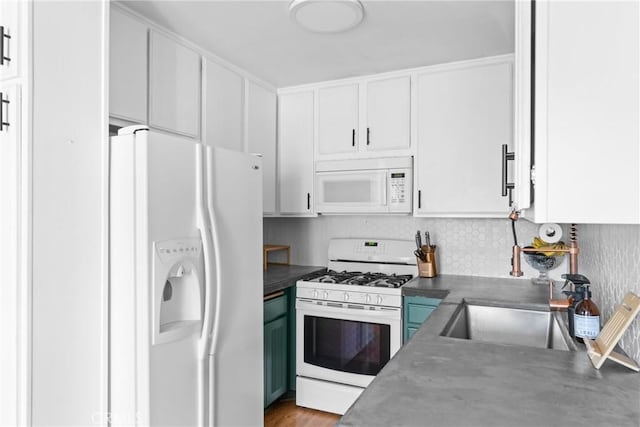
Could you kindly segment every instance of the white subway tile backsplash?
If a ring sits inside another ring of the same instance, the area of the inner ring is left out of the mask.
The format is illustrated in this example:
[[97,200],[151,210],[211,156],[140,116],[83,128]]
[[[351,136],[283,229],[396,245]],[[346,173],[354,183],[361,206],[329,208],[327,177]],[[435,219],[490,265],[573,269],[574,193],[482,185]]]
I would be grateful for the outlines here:
[[[417,230],[430,232],[433,243],[437,245],[438,268],[441,274],[457,274],[496,277],[509,277],[512,241],[511,222],[505,215],[505,219],[432,219],[401,216],[371,215],[369,216],[320,216],[316,218],[266,218],[264,224],[264,242],[272,244],[291,244],[292,262],[297,264],[326,265],[329,239],[335,237],[351,237],[388,238],[413,240]],[[539,226],[521,219],[517,225],[519,243],[523,246],[529,245],[536,234]],[[523,259],[522,264],[526,279],[539,274],[527,265]],[[566,261],[550,274],[557,278],[567,270]]]
[[[326,265],[329,239],[335,237],[362,237],[406,239],[413,240],[416,230],[430,231],[433,243],[437,245],[438,271],[443,274],[456,274],[495,277],[509,277],[512,240],[510,219],[502,219],[433,219],[404,216],[320,216],[316,218],[264,218],[264,243],[291,245],[291,260],[293,264],[310,265]],[[640,295],[640,225],[578,225],[578,238],[581,251],[578,270],[592,281],[593,298],[603,312],[603,323],[607,320],[626,292],[631,291]],[[621,341],[621,346],[630,357],[640,362],[640,319],[636,319]],[[538,233],[539,225],[521,219],[516,223],[520,246],[527,246]],[[566,255],[562,264],[549,273],[555,279],[559,279],[561,274],[568,271],[568,263]],[[522,263],[525,281],[537,275],[537,271],[528,266],[523,258]],[[563,224],[564,242],[568,242],[568,227]]]
[[[590,279],[592,286],[593,299],[601,310],[603,323],[607,321],[615,309],[620,303],[629,290],[640,296],[640,225],[580,225],[579,230],[579,239],[581,240],[580,271]],[[629,356],[636,361],[640,363],[640,318],[636,318],[621,340],[620,345]]]

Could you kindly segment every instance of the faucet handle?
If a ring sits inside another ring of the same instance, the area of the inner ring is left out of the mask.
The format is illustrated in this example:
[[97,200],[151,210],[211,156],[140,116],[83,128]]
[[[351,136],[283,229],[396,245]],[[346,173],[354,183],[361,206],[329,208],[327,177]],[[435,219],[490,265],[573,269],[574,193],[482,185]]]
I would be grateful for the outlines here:
[[581,274],[562,274],[561,277],[566,280],[565,284],[563,287],[570,282],[577,286],[585,284],[590,284],[590,283],[589,279],[585,276]]

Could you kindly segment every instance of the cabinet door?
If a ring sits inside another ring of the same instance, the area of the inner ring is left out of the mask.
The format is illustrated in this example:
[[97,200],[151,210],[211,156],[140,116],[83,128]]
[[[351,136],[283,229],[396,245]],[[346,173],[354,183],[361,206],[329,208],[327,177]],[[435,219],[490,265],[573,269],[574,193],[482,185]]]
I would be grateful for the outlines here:
[[0,425],[18,425],[16,418],[20,404],[18,397],[21,384],[19,373],[21,368],[20,351],[18,343],[22,341],[19,322],[22,304],[20,300],[19,256],[21,222],[20,209],[20,172],[21,158],[19,85],[0,85],[0,96],[9,103],[0,103],[1,114],[0,121],[5,122],[0,128],[0,201],[0,270],[3,274],[2,285],[2,299],[0,303],[0,340],[3,344],[0,353],[0,377],[3,383],[0,387],[3,397],[0,403]]
[[179,44],[166,36],[151,30],[150,37],[149,94],[149,121],[151,126],[161,129],[197,138],[199,134],[200,120],[200,87],[201,75],[200,56],[195,52]]
[[[535,85],[535,222],[613,223],[640,224],[640,1],[623,2],[536,2]],[[579,15],[580,26],[571,25]]]
[[276,212],[276,94],[248,80],[247,87],[247,98],[248,103],[247,114],[247,135],[248,151],[252,153],[261,153],[263,161],[263,213],[272,214]]
[[239,151],[243,151],[243,117],[244,113],[243,90],[244,82],[242,77],[222,66],[210,61],[206,61],[206,93],[204,102],[205,108],[205,123],[206,135],[204,142],[208,145]]
[[421,297],[419,296],[405,296],[403,299],[404,342],[407,342],[433,312],[441,302],[441,299]]
[[285,214],[313,214],[313,174],[314,168],[313,159],[314,107],[314,98],[312,90],[298,93],[283,94],[278,97],[278,176],[280,203],[280,213]]
[[110,69],[109,102],[110,116],[140,123],[147,123],[147,36],[148,30],[146,25],[127,14],[116,7],[112,7],[110,18]]
[[0,1],[0,41],[1,45],[0,52],[0,80],[6,80],[17,77],[19,72],[19,46],[21,34],[18,31],[19,13],[20,1]]
[[353,84],[318,89],[318,142],[317,151],[319,155],[346,153],[357,151],[358,131],[358,84]]
[[366,84],[366,129],[362,130],[361,142],[364,138],[364,148],[368,151],[384,151],[406,149],[410,148],[410,76],[404,76],[367,82]]
[[285,315],[264,325],[264,396],[265,400],[264,405],[266,407],[287,391],[287,368],[288,364],[287,349],[287,319]]
[[467,216],[472,217],[503,216],[508,208],[508,199],[501,196],[501,145],[512,145],[512,59],[506,59],[495,62],[466,64],[459,67],[431,71],[419,75],[417,93],[418,98],[417,127],[418,149],[416,172],[418,178],[417,213],[438,216]]
[[289,339],[288,382],[288,390],[296,390],[296,315],[296,311],[295,306],[296,302],[297,288],[294,286],[288,289],[289,304],[288,309],[288,335]]

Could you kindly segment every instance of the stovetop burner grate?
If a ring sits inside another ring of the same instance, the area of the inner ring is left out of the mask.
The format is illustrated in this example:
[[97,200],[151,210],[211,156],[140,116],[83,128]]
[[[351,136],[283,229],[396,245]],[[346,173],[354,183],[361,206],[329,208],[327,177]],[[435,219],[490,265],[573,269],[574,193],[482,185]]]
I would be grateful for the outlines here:
[[310,278],[306,278],[305,281],[310,282],[337,284],[345,284],[359,286],[368,286],[381,287],[396,288],[401,286],[412,279],[413,275],[402,275],[379,273],[365,272],[349,272],[345,271],[339,272],[328,270]]

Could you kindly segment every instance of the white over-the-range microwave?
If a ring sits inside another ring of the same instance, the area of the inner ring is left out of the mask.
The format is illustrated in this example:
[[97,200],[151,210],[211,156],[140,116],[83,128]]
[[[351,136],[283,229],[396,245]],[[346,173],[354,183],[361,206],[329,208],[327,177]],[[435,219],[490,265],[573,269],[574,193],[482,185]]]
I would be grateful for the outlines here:
[[323,214],[348,214],[381,213],[408,214],[412,211],[412,186],[413,182],[411,157],[394,157],[390,158],[379,158],[351,160],[316,161],[315,184],[317,197],[316,204],[316,212]]

